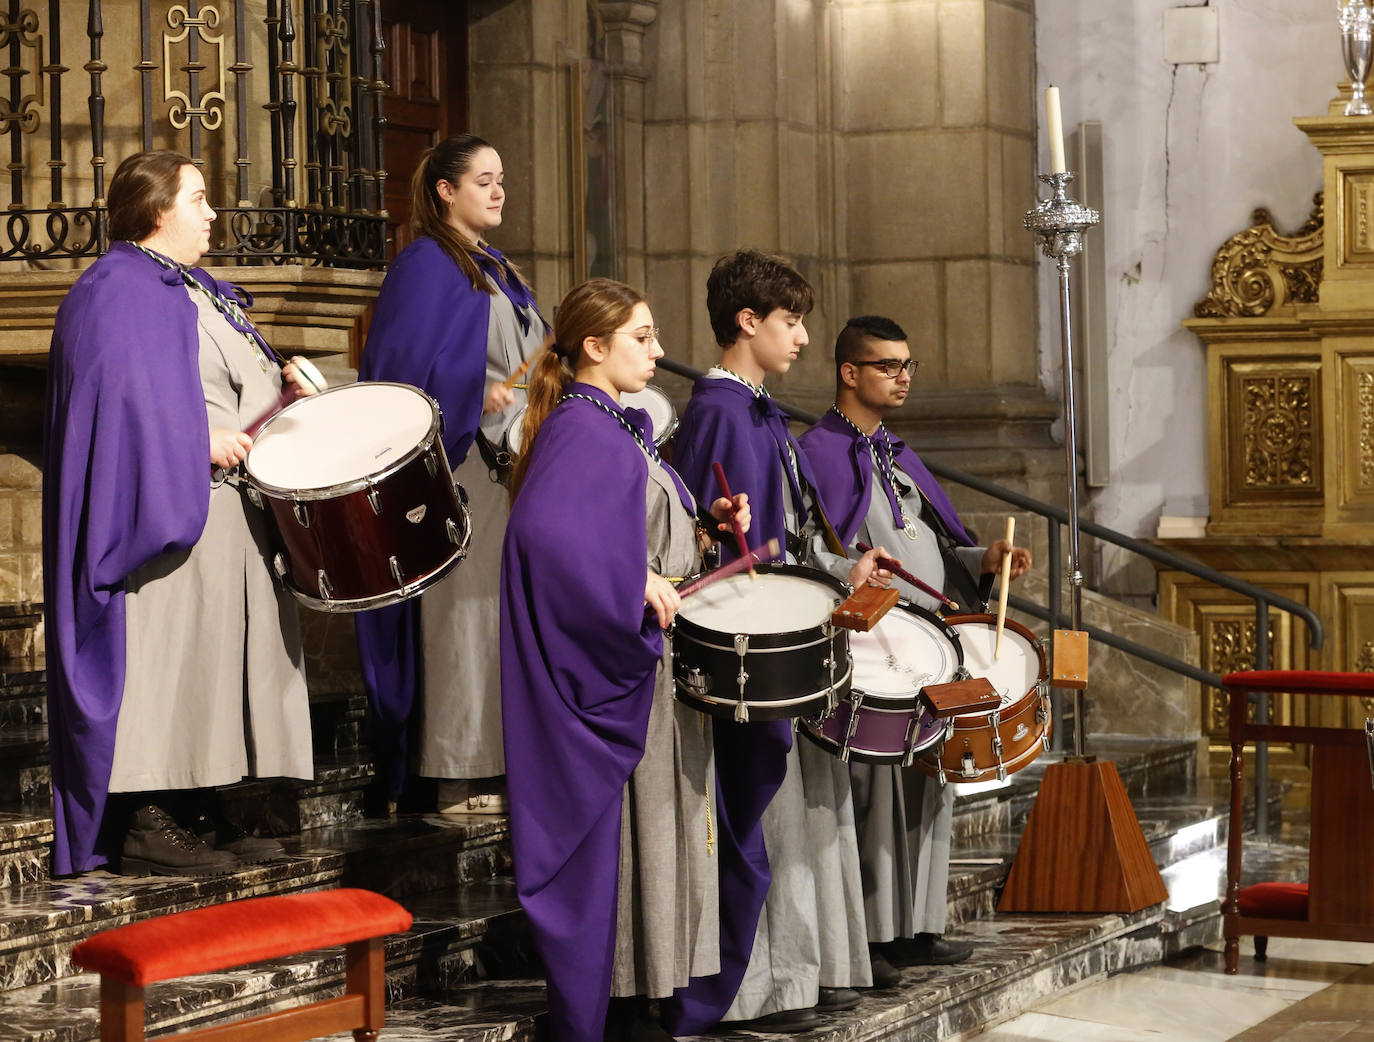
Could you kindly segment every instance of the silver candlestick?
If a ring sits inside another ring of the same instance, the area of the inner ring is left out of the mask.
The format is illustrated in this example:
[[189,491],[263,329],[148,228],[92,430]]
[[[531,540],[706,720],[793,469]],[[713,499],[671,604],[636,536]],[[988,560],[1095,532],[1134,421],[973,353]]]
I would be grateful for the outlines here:
[[1371,56],[1374,51],[1371,29],[1374,25],[1374,12],[1365,0],[1338,0],[1338,22],[1342,32],[1342,50],[1345,64],[1352,86],[1352,99],[1345,105],[1344,115],[1370,115],[1373,111],[1365,98],[1365,85],[1371,69]]
[[[1065,451],[1068,481],[1069,547],[1068,580],[1070,584],[1071,624],[1074,631],[1082,629],[1082,573],[1080,568],[1078,486],[1072,324],[1070,301],[1071,258],[1083,250],[1083,232],[1100,222],[1099,212],[1067,197],[1066,188],[1075,175],[1071,172],[1038,175],[1053,191],[1051,198],[1041,200],[1024,215],[1024,226],[1034,233],[1044,254],[1057,262],[1060,292],[1061,335],[1065,416]],[[1074,752],[1077,757],[1084,757],[1084,692],[1080,689],[1074,692]],[[1058,620],[1053,620],[1051,629],[1058,625]]]

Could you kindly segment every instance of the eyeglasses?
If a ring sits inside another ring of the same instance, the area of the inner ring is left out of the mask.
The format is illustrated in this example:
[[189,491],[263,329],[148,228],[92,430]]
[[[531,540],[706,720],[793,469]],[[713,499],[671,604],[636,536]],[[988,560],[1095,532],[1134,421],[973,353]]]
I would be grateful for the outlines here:
[[641,347],[648,349],[654,342],[660,342],[661,332],[660,327],[652,327],[644,331],[616,330],[606,335],[627,335],[638,341]]
[[909,358],[904,360],[896,359],[864,360],[852,363],[856,366],[865,366],[874,368],[886,378],[895,379],[903,372],[912,377],[919,366],[919,360]]

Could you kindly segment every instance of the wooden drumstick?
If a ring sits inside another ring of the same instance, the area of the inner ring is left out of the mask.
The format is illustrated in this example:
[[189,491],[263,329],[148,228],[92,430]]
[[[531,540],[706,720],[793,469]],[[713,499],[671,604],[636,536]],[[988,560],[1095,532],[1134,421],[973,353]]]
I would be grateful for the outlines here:
[[1007,521],[1005,539],[1009,545],[1001,563],[1001,571],[993,660],[999,659],[1006,614],[1012,562],[1012,542],[1014,538],[1015,522],[1014,516],[1008,516]]
[[774,537],[762,546],[746,553],[736,560],[704,574],[695,581],[677,590],[680,597],[688,596],[719,580],[749,568],[752,575],[755,563],[765,563],[779,557],[781,550],[779,540]]
[[518,382],[534,361],[553,345],[555,338],[551,330],[546,336],[539,350],[525,359],[521,364],[502,384],[508,389],[515,389]]
[[[716,460],[713,464],[713,471],[722,493],[731,503],[731,515],[730,519],[741,558],[747,558],[749,553],[744,533],[735,516],[732,494],[722,464]],[[751,560],[749,567],[751,580],[758,578]]]
[[[959,611],[959,605],[931,586],[899,566],[893,559],[884,556],[876,559],[877,565],[890,571],[896,576],[942,603],[952,611]],[[856,542],[856,548],[862,553],[867,553],[874,548],[861,540]]]

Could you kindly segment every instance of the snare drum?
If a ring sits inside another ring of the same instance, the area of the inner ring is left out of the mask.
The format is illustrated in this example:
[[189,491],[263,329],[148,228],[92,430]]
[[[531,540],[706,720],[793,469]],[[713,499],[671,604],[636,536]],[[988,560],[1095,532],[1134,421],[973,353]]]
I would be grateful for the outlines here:
[[[678,423],[671,400],[660,389],[647,384],[641,391],[620,393],[620,403],[623,408],[637,408],[648,412],[652,424],[653,440],[656,446],[661,448],[676,430]],[[516,414],[507,429],[505,440],[510,456],[519,456],[523,446],[523,430],[526,407],[522,407]]]
[[948,615],[945,620],[957,632],[964,655],[964,668],[972,678],[986,677],[1002,700],[999,709],[954,717],[947,730],[947,737],[917,763],[924,772],[944,780],[967,781],[1002,780],[1033,762],[1049,745],[1052,726],[1047,665],[1043,646],[1026,627],[1006,618],[1000,657],[994,660],[996,617],[990,614]]
[[805,735],[844,761],[911,765],[915,757],[936,743],[943,735],[944,725],[917,701],[920,688],[953,680],[963,661],[958,634],[935,614],[904,601],[885,615],[870,631],[850,633],[849,643],[853,664],[850,696],[827,713],[802,721]]
[[279,546],[272,567],[296,597],[312,608],[333,612],[373,609],[414,596],[441,578],[465,557],[471,532],[464,494],[453,479],[440,437],[440,412],[432,400],[416,387],[399,383],[367,382],[340,386],[295,402],[266,422],[245,460],[250,500],[272,517]]
[[757,566],[757,579],[744,572],[719,580],[684,599],[674,622],[672,645],[677,698],[709,715],[763,721],[811,715],[831,707],[849,691],[851,667],[847,631],[832,626],[831,614],[849,593],[845,584],[821,571],[796,565],[766,564]]

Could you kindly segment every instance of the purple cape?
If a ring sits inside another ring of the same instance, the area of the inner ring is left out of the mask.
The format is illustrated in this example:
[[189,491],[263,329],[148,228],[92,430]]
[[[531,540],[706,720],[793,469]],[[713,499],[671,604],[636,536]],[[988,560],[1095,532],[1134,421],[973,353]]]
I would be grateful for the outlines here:
[[[390,266],[379,295],[359,368],[359,379],[409,383],[422,389],[437,401],[444,420],[442,439],[450,463],[455,469],[466,459],[479,427],[485,388],[491,295],[475,289],[450,256],[430,237],[419,237],[406,247]],[[424,687],[419,599],[413,598],[399,604],[355,615],[354,621],[364,679],[374,717],[373,743],[390,795],[400,794],[407,772],[408,727],[417,693]],[[499,252],[490,248],[482,266],[511,301],[523,326],[529,321],[521,309],[535,305],[528,287],[516,279]]]
[[[822,507],[846,547],[852,543],[867,513],[871,498],[874,462],[867,446],[848,422],[832,410],[827,410],[820,420],[800,437],[799,441],[817,479],[816,488]],[[896,463],[912,480],[960,545],[976,545],[963,526],[954,507],[935,478],[913,450],[883,428],[889,440]],[[896,511],[894,496],[889,488],[888,497]]]
[[[117,242],[78,279],[58,310],[49,359],[43,480],[43,562],[46,617],[47,696],[55,822],[54,872],[60,876],[99,867],[115,852],[122,836],[111,837],[111,850],[99,841],[125,676],[124,584],[129,574],[167,552],[188,549],[196,543],[207,519],[210,485],[208,420],[198,362],[197,310],[176,272],[166,272],[128,243]],[[209,285],[215,281],[199,270],[196,275]]]
[[[593,403],[572,398],[557,407],[539,430],[524,484],[509,516],[501,566],[501,668],[504,744],[508,773],[514,867],[519,895],[548,973],[550,1037],[563,1042],[601,1042],[609,997],[615,937],[623,787],[642,756],[664,637],[653,615],[645,611],[647,464],[630,434]],[[582,383],[568,388],[614,406],[605,394]]]
[[[661,1004],[669,1030],[676,1035],[698,1034],[716,1024],[732,1004],[748,965],[760,915],[771,879],[760,818],[783,781],[793,728],[788,720],[742,724],[716,717],[713,726],[719,800],[717,824],[719,847],[720,973],[695,979]],[[698,379],[674,440],[675,466],[699,502],[710,502],[720,495],[711,465],[719,460],[733,492],[749,495],[752,519],[749,540],[753,546],[775,537],[785,542],[783,495],[802,496],[783,463],[788,442],[797,447],[775,402],[730,379]],[[808,463],[797,449],[798,462],[804,481],[811,481]],[[721,549],[734,550],[728,539]]]

